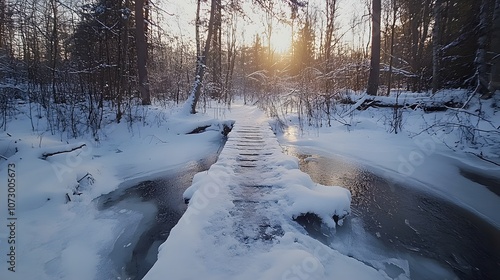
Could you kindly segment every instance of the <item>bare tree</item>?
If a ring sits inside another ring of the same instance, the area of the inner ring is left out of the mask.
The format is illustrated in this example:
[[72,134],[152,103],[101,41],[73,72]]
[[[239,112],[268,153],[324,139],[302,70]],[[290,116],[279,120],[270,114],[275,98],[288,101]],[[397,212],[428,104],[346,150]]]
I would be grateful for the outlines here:
[[373,0],[372,5],[372,35],[371,56],[370,71],[368,83],[367,94],[372,95],[377,95],[378,88],[379,84],[380,64],[380,59],[381,37],[380,33],[381,19],[381,0]]
[[224,102],[230,105],[231,99],[230,95],[232,90],[232,83],[235,65],[236,55],[236,42],[237,24],[235,15],[233,14],[228,24],[227,39],[227,64],[225,76],[224,97]]
[[[335,26],[334,26],[337,8],[337,0],[326,0],[326,24],[325,37],[324,48],[326,64],[325,71],[328,76],[331,70],[332,71],[333,67],[332,63],[333,41],[333,37],[335,29]],[[331,80],[327,79],[326,86],[326,91],[328,91],[330,87],[330,81]]]
[[[211,0],[211,6],[209,22],[207,38],[205,42],[203,53],[200,53],[197,59],[197,64],[195,78],[190,94],[186,102],[185,106],[189,106],[190,113],[195,114],[198,101],[201,95],[201,88],[206,69],[206,64],[207,58],[209,54],[214,30],[215,12],[216,12],[221,0]],[[200,15],[197,15],[198,20]]]
[[441,80],[440,73],[441,69],[442,53],[442,21],[444,5],[444,0],[436,0],[434,8],[434,24],[432,36],[433,52],[433,64],[432,87],[432,92],[435,93],[441,88]]
[[269,60],[272,60],[272,54],[271,45],[272,45],[271,41],[273,31],[274,19],[274,14],[273,16],[274,10],[274,2],[270,2],[266,5],[268,5],[265,10],[265,20],[264,24],[265,30],[265,34],[267,41],[267,56]]
[[415,0],[398,0],[396,6],[394,6],[400,10],[400,16],[402,23],[402,27],[405,29],[404,40],[398,43],[404,46],[408,53],[404,55],[408,57],[404,58],[409,62],[410,70],[412,74],[411,81],[409,87],[413,91],[419,91],[422,89],[424,77],[422,77],[425,66],[422,61],[424,49],[427,44],[429,24],[432,18],[432,6],[433,0],[413,1]]
[[491,69],[490,78],[488,88],[489,93],[483,98],[491,97],[495,91],[500,90],[500,29],[500,0],[495,0],[495,6],[493,20],[492,35],[491,44],[490,42],[491,47],[490,48],[493,52],[493,57],[491,61],[492,66]]
[[396,0],[392,0],[392,10],[393,14],[392,14],[391,35],[390,48],[389,67],[388,74],[387,91],[387,95],[389,95],[391,90],[392,82],[392,74],[394,57],[395,33],[398,10],[398,8]]
[[479,27],[478,47],[476,52],[476,56],[474,62],[476,67],[477,83],[476,92],[482,92],[487,91],[488,85],[488,78],[486,77],[487,73],[486,56],[488,44],[488,31],[490,23],[488,17],[489,11],[488,9],[490,0],[482,0],[480,9],[479,20]]
[[222,97],[223,88],[222,77],[222,8],[221,1],[216,2],[215,11],[211,11],[214,20],[213,25],[212,36],[211,43],[210,52],[206,58],[209,69],[208,73],[210,78],[207,84],[208,84],[205,91],[212,98],[220,100]]
[[151,100],[149,86],[148,73],[147,68],[148,50],[146,38],[147,29],[147,25],[145,21],[144,14],[144,10],[145,4],[149,0],[136,0],[135,3],[136,32],[136,41],[137,63],[138,72],[139,80],[138,88],[141,95],[143,105],[151,105]]

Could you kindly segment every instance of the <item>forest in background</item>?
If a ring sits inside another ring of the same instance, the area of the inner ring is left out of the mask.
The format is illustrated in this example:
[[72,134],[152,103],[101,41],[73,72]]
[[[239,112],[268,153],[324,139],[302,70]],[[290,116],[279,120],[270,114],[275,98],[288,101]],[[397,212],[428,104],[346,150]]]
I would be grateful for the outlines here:
[[[500,0],[375,0],[366,2],[366,10],[348,23],[338,21],[340,0],[326,0],[318,6],[299,0],[248,0],[265,18],[266,31],[253,37],[252,43],[238,44],[243,33],[238,22],[249,20],[241,0],[194,0],[192,28],[196,30],[194,39],[171,34],[165,24],[171,19],[170,13],[163,8],[162,0],[30,0],[26,1],[0,0],[0,127],[5,130],[19,103],[29,103],[33,130],[38,119],[46,119],[51,134],[61,133],[71,138],[90,133],[98,140],[100,130],[109,122],[140,121],[143,105],[181,103],[191,96],[193,100],[191,112],[201,109],[211,100],[230,105],[233,96],[243,96],[246,101],[257,102],[273,116],[278,116],[283,107],[303,112],[306,117],[326,119],[329,126],[337,104],[354,104],[349,95],[351,91],[376,95],[389,95],[390,91],[432,92],[438,95],[441,89],[469,88],[465,103],[447,99],[443,107],[465,108],[472,97],[491,98],[499,87]],[[292,46],[289,52],[279,53],[272,48],[272,31],[278,21],[292,27]],[[345,43],[346,33],[341,25],[346,25],[360,43]],[[366,40],[362,26],[369,24],[372,39]]]

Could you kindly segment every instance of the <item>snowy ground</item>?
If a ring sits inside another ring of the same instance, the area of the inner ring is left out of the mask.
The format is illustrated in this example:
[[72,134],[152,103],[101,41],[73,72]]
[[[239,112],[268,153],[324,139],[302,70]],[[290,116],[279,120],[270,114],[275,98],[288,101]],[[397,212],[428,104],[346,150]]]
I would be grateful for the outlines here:
[[[437,121],[447,120],[454,122],[458,121],[454,111],[426,113],[421,110],[405,110],[403,114],[403,131],[398,134],[387,133],[392,115],[392,109],[370,108],[364,111],[355,110],[351,116],[344,118],[349,120],[350,126],[332,120],[332,127],[323,126],[319,128],[299,126],[299,121],[296,114],[290,114],[286,116],[287,127],[279,139],[285,146],[290,144],[314,150],[325,155],[337,154],[359,161],[362,165],[372,167],[375,172],[395,182],[404,182],[408,185],[423,187],[428,191],[445,198],[475,213],[498,228],[500,228],[500,197],[488,188],[466,178],[460,174],[463,170],[483,176],[497,182],[495,186],[499,192],[500,172],[499,166],[480,159],[474,154],[483,155],[493,161],[500,162],[500,153],[498,143],[500,143],[500,113],[494,100],[484,101],[479,105],[477,100],[471,100],[470,112],[482,106],[484,117],[492,122],[478,121],[478,127],[492,132],[477,140],[477,146],[473,148],[463,146],[460,131],[446,131],[435,129],[435,134],[419,133]],[[406,101],[411,103],[423,96],[409,97],[403,94],[400,98],[400,102]],[[453,95],[464,97],[463,91],[443,93],[449,99],[453,99]],[[394,103],[394,96],[378,98],[385,102]]]
[[[215,110],[207,115],[188,116],[159,108],[150,108],[143,123],[137,123],[130,127],[126,123],[107,125],[99,143],[87,139],[60,140],[64,137],[44,132],[43,119],[34,124],[38,132],[32,132],[25,105],[19,105],[17,117],[10,121],[6,131],[0,134],[0,180],[0,198],[0,219],[5,225],[0,228],[0,279],[100,279],[101,271],[111,269],[105,266],[106,258],[122,228],[119,224],[125,222],[113,216],[103,216],[96,209],[93,200],[102,194],[159,176],[166,170],[176,168],[189,161],[196,160],[216,149],[220,143],[219,123],[211,118],[234,119],[251,127],[250,122],[264,123],[268,121],[259,110],[235,105],[228,116],[218,116],[221,111]],[[163,279],[165,275],[172,279],[192,279],[188,275],[215,279],[237,275],[263,279],[300,279],[311,275],[315,279],[329,279],[334,276],[350,280],[354,274],[368,279],[383,278],[390,272],[382,266],[367,265],[340,253],[307,236],[301,227],[284,222],[306,209],[325,216],[346,208],[343,199],[331,209],[310,201],[322,188],[298,172],[296,161],[280,154],[280,147],[268,129],[262,135],[279,156],[265,165],[281,167],[270,182],[260,174],[236,174],[234,170],[235,156],[230,150],[222,154],[220,162],[204,175],[197,175],[195,183],[186,195],[194,199],[207,190],[203,183],[221,179],[206,174],[212,173],[234,179],[233,183],[262,181],[264,185],[286,186],[299,177],[303,186],[286,191],[278,188],[273,195],[286,198],[271,213],[255,208],[256,213],[282,223],[283,234],[271,240],[272,247],[258,245],[253,248],[242,246],[240,241],[223,230],[225,226],[232,228],[232,222],[224,219],[234,203],[234,189],[219,189],[221,195],[207,201],[208,208],[192,215],[198,209],[190,206],[171,236],[161,248],[159,261],[146,279]],[[450,118],[449,112],[425,114],[421,111],[405,111],[403,118],[404,132],[397,135],[386,133],[391,111],[371,108],[365,111],[354,111],[347,118],[352,126],[332,122],[332,127],[299,128],[297,116],[289,115],[286,120],[289,126],[279,140],[283,144],[290,144],[330,154],[340,154],[372,167],[379,173],[395,181],[418,182],[415,186],[426,186],[427,191],[439,195],[476,213],[500,229],[500,198],[489,189],[460,175],[460,169],[500,180],[500,168],[469,153],[482,153],[497,162],[498,147],[490,145],[481,150],[463,149],[457,135],[447,134],[409,136],[421,131],[432,120]],[[202,134],[184,135],[196,127],[214,123],[212,127]],[[402,273],[400,279],[409,278],[408,268],[397,260],[393,261]],[[6,197],[15,191],[15,206],[11,215]],[[493,110],[485,110],[496,126],[500,126],[500,119]],[[127,222],[141,221],[141,215],[131,211]],[[74,148],[76,151],[45,157],[50,153]],[[10,191],[7,179],[15,178],[15,186]],[[442,142],[455,143],[456,153]],[[251,228],[245,227],[239,233],[252,234]],[[10,255],[15,251],[15,263],[9,263]],[[121,272],[110,273],[120,278]],[[229,140],[228,147],[237,145]],[[184,223],[195,218],[196,223]],[[14,221],[16,227],[7,227]]]
[[[161,176],[162,172],[202,158],[218,149],[221,144],[220,123],[207,115],[185,116],[171,110],[154,107],[150,107],[144,121],[131,127],[124,123],[107,125],[99,143],[86,139],[72,139],[61,141],[62,136],[45,132],[44,119],[39,119],[35,124],[38,131],[32,132],[26,104],[18,104],[18,113],[8,124],[6,131],[0,134],[0,186],[0,219],[3,225],[0,230],[0,279],[101,279],[99,270],[110,270],[105,265],[107,256],[121,230],[118,218],[99,214],[92,199],[121,187],[130,186],[136,182]],[[202,134],[185,135],[197,126],[215,124]],[[44,159],[44,154],[80,147],[82,143],[87,145],[72,152],[49,156]],[[130,212],[129,221],[141,221],[141,214]],[[7,188],[7,176],[14,184],[9,185],[12,189]],[[12,228],[5,227],[13,221]],[[116,277],[120,276],[122,272],[115,272]],[[7,193],[12,200],[7,201]]]

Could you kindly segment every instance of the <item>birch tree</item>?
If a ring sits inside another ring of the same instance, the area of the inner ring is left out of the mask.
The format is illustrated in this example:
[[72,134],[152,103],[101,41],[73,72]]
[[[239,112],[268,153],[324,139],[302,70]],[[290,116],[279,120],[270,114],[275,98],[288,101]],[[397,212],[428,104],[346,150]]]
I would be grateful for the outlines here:
[[[195,114],[197,104],[202,92],[201,89],[206,69],[207,58],[209,54],[213,36],[215,16],[215,12],[220,4],[220,0],[211,0],[211,5],[210,16],[209,21],[208,32],[203,51],[198,55],[196,68],[195,79],[189,95],[188,99],[185,104],[184,107],[188,109],[191,114]],[[199,8],[197,18],[199,20]],[[198,41],[197,45],[200,45]],[[196,39],[199,40],[199,38]]]

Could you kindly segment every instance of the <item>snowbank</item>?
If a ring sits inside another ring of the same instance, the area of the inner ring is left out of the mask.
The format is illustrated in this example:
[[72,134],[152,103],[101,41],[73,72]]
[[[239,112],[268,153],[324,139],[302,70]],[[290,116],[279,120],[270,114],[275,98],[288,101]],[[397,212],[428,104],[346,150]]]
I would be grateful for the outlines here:
[[[495,99],[484,101],[473,99],[469,104],[468,113],[481,108],[484,119],[489,121],[479,120],[467,113],[458,116],[456,111],[426,113],[422,110],[405,110],[402,117],[403,131],[398,134],[387,133],[393,117],[392,109],[369,108],[363,111],[355,110],[350,118],[350,126],[333,121],[331,127],[324,126],[320,128],[306,127],[299,127],[297,116],[293,114],[287,116],[288,127],[284,133],[279,136],[280,142],[293,145],[327,155],[332,154],[342,155],[355,160],[384,177],[394,182],[416,187],[440,196],[473,212],[500,229],[500,197],[494,193],[492,189],[462,176],[464,170],[486,177],[494,181],[500,181],[500,167],[477,157],[482,156],[493,161],[500,162],[500,151],[496,143],[500,143],[500,119]],[[467,97],[466,90],[446,90],[433,96],[426,94],[402,93],[399,98],[400,102],[429,104],[446,101],[463,102]],[[475,147],[465,143],[464,137],[470,136],[465,128],[467,124],[485,131],[492,131],[488,134],[484,133],[476,139]],[[395,93],[388,97],[376,96],[375,100],[394,105]],[[453,131],[438,124],[446,122],[450,125],[465,125]],[[363,100],[365,96],[353,96],[352,100]],[[425,132],[430,127],[429,134]]]
[[[107,125],[100,136],[101,142],[94,142],[91,137],[80,139],[66,139],[65,135],[52,135],[47,130],[44,119],[36,119],[35,132],[31,130],[27,104],[18,104],[18,113],[9,121],[6,132],[0,133],[0,182],[7,182],[7,174],[15,172],[15,209],[12,216],[16,218],[15,243],[15,260],[12,264],[14,272],[7,270],[7,261],[11,259],[3,249],[0,258],[0,279],[101,279],[102,275],[121,275],[121,272],[110,272],[108,256],[116,239],[123,232],[116,218],[101,215],[96,209],[92,199],[121,187],[129,186],[135,182],[157,177],[167,170],[181,167],[188,162],[195,161],[215,152],[220,148],[222,123],[201,114],[187,116],[153,106],[146,109],[142,123],[135,123],[131,126],[125,122]],[[4,225],[0,231],[0,247],[6,249],[12,235]],[[7,199],[1,199],[0,204],[0,220],[7,221]],[[184,134],[202,125],[210,125],[204,133],[188,135]],[[135,221],[141,220],[141,214],[129,213]],[[5,198],[8,190],[2,187],[0,197]]]

